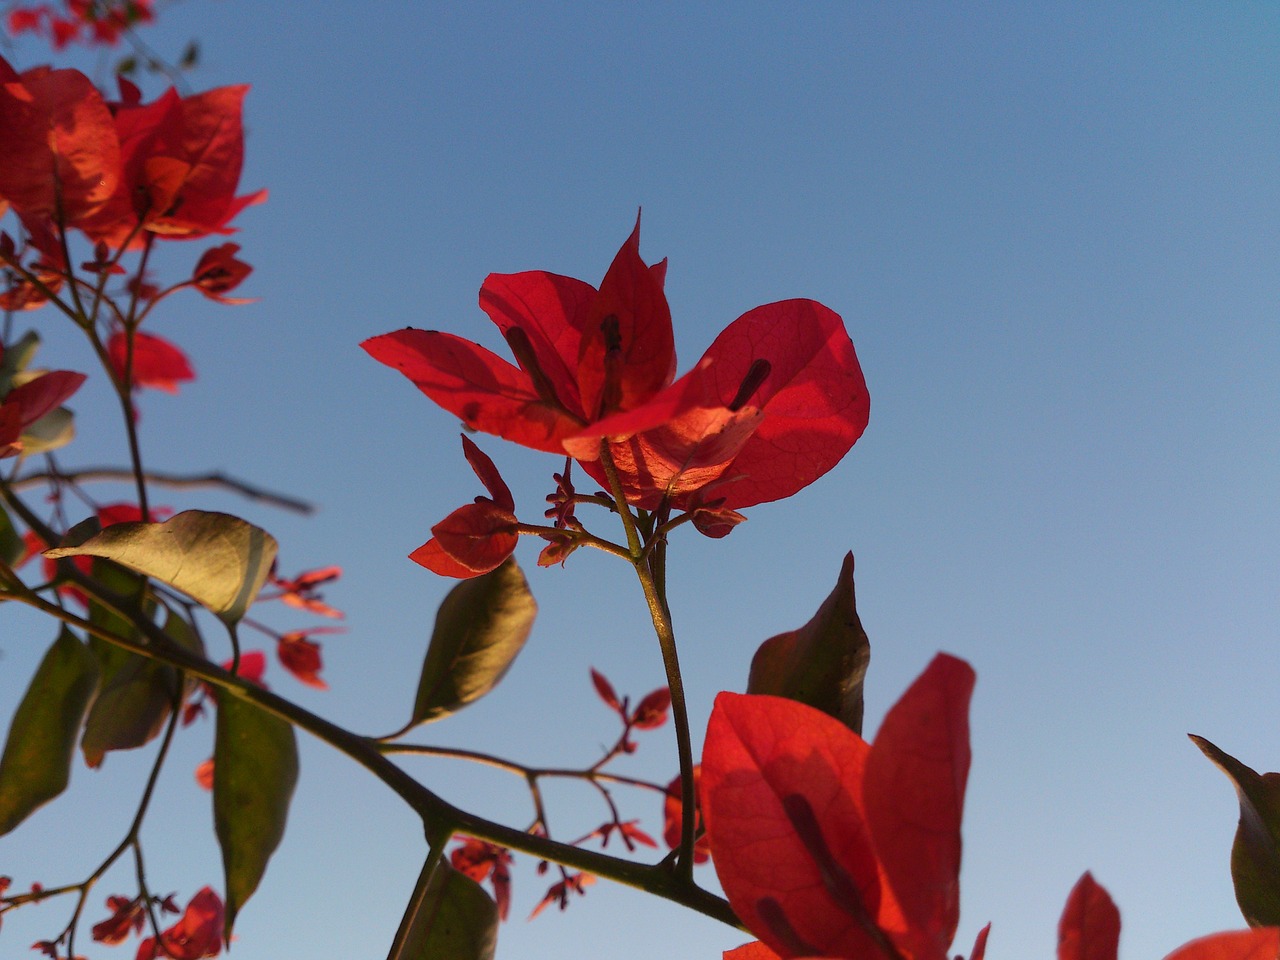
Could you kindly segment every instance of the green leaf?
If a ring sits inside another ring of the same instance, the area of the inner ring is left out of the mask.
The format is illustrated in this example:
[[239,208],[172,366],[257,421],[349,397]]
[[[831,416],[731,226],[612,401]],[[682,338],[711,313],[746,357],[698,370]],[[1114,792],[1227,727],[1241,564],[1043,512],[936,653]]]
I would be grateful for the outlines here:
[[12,567],[25,553],[25,544],[22,537],[17,533],[6,511],[0,508],[0,560],[4,565]]
[[528,638],[538,608],[516,561],[509,559],[493,571],[459,583],[449,592],[439,609],[423,667],[410,726],[443,718],[488,693],[501,680]]
[[95,768],[101,765],[106,752],[143,746],[159,734],[169,716],[177,689],[178,670],[137,654],[127,653],[125,658],[103,681],[102,688],[87,716],[81,747],[87,765]]
[[837,584],[810,621],[802,628],[774,636],[760,645],[751,663],[747,693],[781,696],[809,705],[839,720],[856,733],[861,734],[864,705],[863,687],[870,656],[870,647],[856,610],[853,575],[854,559],[851,552],[845,557]]
[[26,427],[21,433],[22,455],[25,457],[58,449],[70,443],[75,437],[74,415],[67,407],[58,407],[38,419]]
[[290,801],[298,778],[298,756],[293,726],[252,703],[223,691],[219,693],[215,741],[213,796],[215,831],[221,847],[226,879],[226,907],[225,936],[228,940],[237,914],[257,888],[270,858],[283,837]]
[[0,835],[8,833],[36,809],[61,793],[69,782],[71,761],[78,729],[97,688],[98,668],[96,660],[85,644],[64,628],[43,659],[15,714],[0,763]]
[[278,551],[274,537],[241,519],[227,514],[192,510],[183,512],[162,523],[118,523],[79,543],[69,536],[62,545],[44,554],[54,558],[88,555],[109,559],[165,583],[193,597],[229,625],[239,621],[258,594]]
[[1231,855],[1231,868],[1237,901],[1244,917],[1251,926],[1280,926],[1280,773],[1259,774],[1201,737],[1190,735],[1193,741],[1215,765],[1225,773],[1235,786],[1240,801],[1240,817]]
[[4,395],[21,382],[19,376],[31,362],[40,343],[39,335],[33,330],[29,330],[20,339],[6,347],[3,356],[0,360],[0,396]]
[[456,870],[443,860],[436,864],[421,902],[412,903],[404,919],[409,928],[391,955],[395,960],[492,960],[495,955],[498,923],[497,906],[479,884]]

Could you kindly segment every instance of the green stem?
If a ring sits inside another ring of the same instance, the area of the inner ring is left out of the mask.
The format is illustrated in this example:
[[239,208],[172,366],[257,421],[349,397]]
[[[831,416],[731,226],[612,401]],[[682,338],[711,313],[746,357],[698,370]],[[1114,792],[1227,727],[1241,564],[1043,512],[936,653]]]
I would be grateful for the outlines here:
[[[679,762],[682,806],[680,855],[676,863],[676,874],[680,878],[691,883],[694,860],[696,801],[693,774],[693,760],[687,708],[672,621],[666,598],[665,578],[655,578],[653,567],[646,556],[615,464],[606,441],[601,441],[601,461],[626,532],[633,566],[640,581],[659,643],[670,693]],[[664,565],[659,561],[658,570],[664,573]]]

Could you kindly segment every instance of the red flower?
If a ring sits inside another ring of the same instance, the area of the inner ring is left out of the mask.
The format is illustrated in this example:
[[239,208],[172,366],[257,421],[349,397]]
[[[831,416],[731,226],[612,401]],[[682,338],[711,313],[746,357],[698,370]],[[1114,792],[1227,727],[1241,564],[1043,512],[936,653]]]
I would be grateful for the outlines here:
[[462,436],[464,456],[492,497],[476,497],[474,502],[456,510],[432,528],[433,538],[409,555],[412,560],[440,575],[461,578],[470,578],[496,569],[514,551],[518,538],[514,499],[492,461],[468,438]]
[[171,927],[161,933],[159,947],[151,936],[142,941],[135,960],[152,960],[159,957],[167,957],[171,960],[200,960],[218,955],[222,948],[222,931],[224,920],[224,905],[216,893],[209,887],[204,887],[190,901],[182,917]]
[[139,229],[164,238],[191,239],[232,231],[227,225],[245,207],[266,199],[266,191],[235,197],[243,160],[242,101],[248,86],[219,88],[184,98],[171,89],[150,105],[134,101],[130,92],[125,102],[114,105],[114,131],[118,142],[120,173],[108,203],[92,216],[75,224],[93,239],[117,247],[137,236]]
[[[177,347],[168,341],[153,335],[135,331],[132,336],[133,344],[132,372],[131,385],[134,389],[153,388],[173,394],[177,393],[181,382],[194,380],[195,374],[185,354]],[[117,330],[109,336],[107,347],[109,358],[116,376],[125,381],[128,356],[128,336],[123,330]]]
[[855,353],[838,315],[811,300],[791,300],[756,308],[734,322],[719,336],[692,371],[673,383],[676,362],[669,310],[663,290],[666,261],[649,267],[639,258],[639,222],[615,258],[598,290],[579,280],[542,272],[489,276],[480,290],[480,305],[501,330],[519,364],[518,368],[470,341],[442,332],[407,329],[366,340],[362,346],[376,359],[400,370],[434,401],[475,428],[536,449],[575,456],[594,479],[605,483],[598,457],[604,440],[618,465],[628,500],[646,509],[664,500],[685,509],[694,493],[714,487],[714,495],[700,500],[703,507],[733,509],[790,496],[826,472],[845,454],[865,428],[870,403]]
[[141,898],[132,898],[114,895],[107,898],[107,907],[113,912],[109,918],[95,925],[92,929],[92,940],[110,945],[116,945],[122,942],[132,933],[141,932],[145,922],[146,914]]
[[896,954],[914,960],[946,960],[959,918],[960,823],[969,762],[967,709],[975,675],[965,662],[940,654],[886,716],[873,746],[828,715],[788,699],[720,693],[709,723],[702,763],[702,800],[713,861],[729,902],[748,928],[777,956],[845,958]]

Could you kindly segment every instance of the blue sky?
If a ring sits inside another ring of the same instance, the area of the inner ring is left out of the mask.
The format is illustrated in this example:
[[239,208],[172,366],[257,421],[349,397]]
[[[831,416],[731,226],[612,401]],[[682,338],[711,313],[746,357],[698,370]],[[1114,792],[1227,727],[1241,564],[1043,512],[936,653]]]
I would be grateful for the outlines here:
[[[757,643],[807,620],[853,550],[861,615],[874,645],[867,691],[869,729],[939,648],[968,659],[977,670],[959,950],[991,920],[990,957],[1052,956],[1060,908],[1079,873],[1091,868],[1123,912],[1122,956],[1157,958],[1191,937],[1242,925],[1227,876],[1236,805],[1229,785],[1184,738],[1198,732],[1259,770],[1280,769],[1275,690],[1280,556],[1280,402],[1278,102],[1280,15],[1271,4],[511,4],[265,4],[193,1],[169,9],[147,41],[170,53],[198,34],[205,54],[195,87],[250,82],[245,190],[268,187],[272,198],[238,218],[252,307],[174,301],[149,323],[189,351],[201,378],[178,395],[143,398],[144,456],[156,469],[223,469],[316,500],[322,511],[306,521],[209,493],[158,495],[161,503],[238,511],[279,536],[286,571],[337,563],[347,571],[327,598],[347,611],[349,632],[325,641],[328,695],[304,689],[273,667],[273,687],[357,730],[380,733],[404,722],[435,608],[449,586],[403,558],[441,517],[480,491],[458,452],[457,423],[357,347],[363,338],[411,324],[502,345],[474,299],[485,274],[542,268],[597,283],[643,207],[642,256],[663,259],[683,371],[733,318],[762,302],[810,296],[844,316],[873,396],[870,428],[839,468],[789,501],[757,507],[727,540],[710,542],[683,528],[671,548],[672,601],[698,738],[717,689],[741,689]],[[354,767],[304,737],[303,773],[286,840],[240,922],[234,957],[383,955],[423,854],[413,817]],[[587,680],[592,665],[636,696],[663,682],[640,594],[617,561],[578,552],[565,568],[529,572],[542,612],[527,649],[497,693],[419,737],[545,763],[586,763],[614,733]],[[498,957],[718,957],[740,933],[603,883],[568,911],[523,921],[546,886],[527,864],[516,876],[513,919],[502,929]],[[144,756],[111,755],[103,771],[76,770],[70,793],[0,841],[0,873],[57,884],[83,874],[126,828]],[[209,723],[183,736],[147,835],[151,883],[185,897],[221,875],[206,798],[189,779],[212,739]],[[519,825],[529,816],[519,781],[439,763],[419,768],[430,784]],[[0,632],[0,704],[15,704],[52,631],[7,609]],[[482,443],[532,518],[559,463],[490,438]],[[121,459],[116,413],[92,384],[77,401],[82,437],[64,463]],[[548,799],[565,838],[591,830],[604,815],[590,791],[562,788]],[[57,930],[65,914],[54,908],[5,918],[5,955]],[[666,781],[676,769],[667,729],[619,770]],[[46,314],[35,314],[52,364],[84,368],[88,354]],[[620,797],[624,813],[660,830],[658,806],[646,795]],[[182,276],[204,247],[175,245],[169,277]],[[24,68],[48,54],[25,42],[9,58]],[[278,628],[312,625],[272,609]]]

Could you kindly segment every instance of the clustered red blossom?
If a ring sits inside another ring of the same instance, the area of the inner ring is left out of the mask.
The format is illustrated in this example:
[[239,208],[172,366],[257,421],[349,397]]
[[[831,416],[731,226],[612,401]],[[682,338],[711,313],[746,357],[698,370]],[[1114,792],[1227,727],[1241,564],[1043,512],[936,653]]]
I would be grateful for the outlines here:
[[152,22],[155,18],[151,0],[67,0],[59,6],[49,3],[14,6],[8,14],[8,29],[13,36],[29,32],[46,37],[57,51],[73,43],[109,46],[117,44],[124,32],[133,26]]
[[[862,434],[869,415],[869,397],[854,349],[839,315],[812,300],[788,300],[755,308],[728,325],[690,372],[677,380],[671,314],[663,290],[667,262],[647,266],[639,256],[639,221],[597,288],[577,279],[536,271],[487,277],[480,291],[480,306],[503,333],[517,366],[466,339],[443,332],[408,328],[366,340],[362,345],[372,357],[400,371],[425,394],[468,426],[534,449],[574,458],[591,478],[612,491],[611,467],[627,504],[648,511],[683,511],[706,536],[722,537],[743,519],[740,509],[788,497],[830,471]],[[464,454],[490,495],[455,511],[431,529],[433,537],[410,556],[440,575],[464,578],[494,570],[513,550],[520,531],[511,495],[490,460],[464,437]],[[576,497],[565,469],[551,498],[555,529],[534,531],[552,543],[539,562],[559,563],[572,551],[579,526],[571,520]]]

